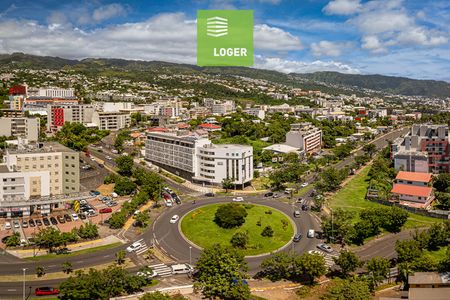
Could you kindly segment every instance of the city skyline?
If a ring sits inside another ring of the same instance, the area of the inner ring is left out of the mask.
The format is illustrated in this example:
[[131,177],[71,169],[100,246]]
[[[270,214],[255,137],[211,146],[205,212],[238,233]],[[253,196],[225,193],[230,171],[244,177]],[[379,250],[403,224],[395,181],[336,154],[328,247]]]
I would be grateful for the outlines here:
[[450,75],[447,71],[450,65],[448,16],[450,16],[450,5],[444,1],[369,1],[347,0],[321,1],[317,0],[303,1],[274,0],[234,1],[174,1],[145,3],[138,1],[97,1],[93,3],[69,1],[59,2],[50,0],[39,3],[25,1],[5,1],[0,14],[0,53],[24,52],[30,54],[56,56],[73,59],[81,59],[91,57],[154,60],[196,64],[196,10],[201,9],[253,9],[255,16],[254,36],[255,50],[255,67],[288,73],[295,72],[335,71],[354,74],[377,74],[450,81]]

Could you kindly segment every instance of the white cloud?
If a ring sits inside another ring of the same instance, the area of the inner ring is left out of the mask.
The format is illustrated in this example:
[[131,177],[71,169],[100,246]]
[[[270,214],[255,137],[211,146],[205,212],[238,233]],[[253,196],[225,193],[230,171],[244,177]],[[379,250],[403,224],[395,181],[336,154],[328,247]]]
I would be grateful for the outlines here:
[[374,53],[382,53],[387,51],[386,49],[379,40],[376,36],[371,35],[369,36],[364,36],[362,40],[362,48],[370,51]]
[[303,48],[301,42],[299,38],[281,29],[275,27],[271,27],[265,24],[260,25],[254,25],[254,40],[255,48],[262,50],[288,51],[295,50],[300,50]]
[[361,7],[360,0],[334,0],[330,2],[323,8],[323,12],[330,15],[350,15],[356,13],[360,8]]
[[120,4],[116,3],[112,3],[112,4],[102,6],[94,10],[92,17],[95,21],[99,22],[119,16],[124,15],[127,13],[126,8]]
[[335,57],[341,55],[345,49],[351,47],[351,43],[349,42],[332,42],[323,40],[317,43],[312,43],[311,46],[311,50],[313,55],[316,56],[331,56]]
[[274,70],[285,73],[307,73],[321,71],[335,71],[343,73],[352,74],[357,74],[361,72],[359,70],[343,63],[334,61],[322,61],[318,60],[310,62],[299,61],[293,60],[286,60],[281,58],[275,57],[267,57],[255,56],[255,68],[263,69],[267,69]]

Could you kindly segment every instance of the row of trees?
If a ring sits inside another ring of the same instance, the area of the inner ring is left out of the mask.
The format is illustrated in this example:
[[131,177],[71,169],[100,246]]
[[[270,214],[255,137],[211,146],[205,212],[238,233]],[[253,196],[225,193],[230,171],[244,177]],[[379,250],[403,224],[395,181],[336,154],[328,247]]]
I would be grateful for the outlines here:
[[60,143],[74,150],[78,151],[82,151],[86,150],[88,145],[95,143],[101,140],[101,139],[109,134],[109,131],[105,130],[100,130],[86,127],[80,123],[74,123],[66,122],[63,126],[60,131],[55,134],[54,139]]
[[56,248],[67,245],[67,243],[75,242],[79,240],[80,238],[85,239],[92,239],[98,237],[99,234],[97,225],[89,222],[82,225],[78,228],[74,228],[69,232],[61,232],[53,227],[48,227],[40,230],[35,236],[34,243],[41,248],[47,248],[51,252]]
[[440,208],[444,210],[449,210],[450,208],[450,173],[440,173],[435,179],[433,183],[434,188],[436,189],[436,193],[437,205]]
[[358,222],[354,223],[353,221],[355,217],[355,212],[338,208],[334,210],[332,215],[322,217],[322,227],[324,234],[328,240],[344,244],[362,244],[366,238],[377,235],[383,230],[394,233],[400,232],[402,227],[406,222],[408,218],[408,213],[404,210],[395,206],[389,207],[380,206],[380,207],[363,209],[359,214]]

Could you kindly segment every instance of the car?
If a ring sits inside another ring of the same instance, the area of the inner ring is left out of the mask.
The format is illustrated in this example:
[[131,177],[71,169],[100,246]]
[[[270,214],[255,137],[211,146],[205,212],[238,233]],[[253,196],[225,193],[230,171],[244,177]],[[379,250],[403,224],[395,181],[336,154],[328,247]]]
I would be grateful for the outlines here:
[[33,219],[29,219],[29,221],[28,222],[30,227],[35,227],[36,225],[35,221]]
[[59,294],[59,290],[55,288],[51,287],[40,287],[35,289],[35,296],[55,295],[57,295]]
[[101,194],[100,192],[95,190],[92,190],[88,193],[92,196],[97,196]]
[[244,198],[242,197],[236,197],[232,199],[232,202],[243,202],[244,200]]
[[40,219],[36,219],[35,222],[37,224],[35,225],[39,227],[42,226],[42,221]]
[[301,184],[302,189],[304,187],[306,187],[310,184],[307,182],[303,182],[305,183]]
[[305,200],[301,197],[297,199],[296,202],[297,203],[301,203]]
[[313,229],[309,229],[307,235],[308,238],[314,238],[315,236],[315,231]]
[[64,254],[68,254],[70,251],[71,250],[66,247],[63,248],[60,248],[55,250],[55,253],[58,255]]
[[117,198],[118,196],[118,194],[114,192],[113,192],[110,194],[112,198]]
[[107,208],[103,208],[99,210],[99,213],[111,213],[112,211],[113,210],[109,207],[105,207]]
[[302,236],[299,232],[298,234],[295,234],[293,238],[293,242],[299,242],[301,240]]
[[304,204],[303,204],[301,208],[303,211],[307,211],[309,209],[308,205]]
[[131,253],[140,249],[143,247],[143,244],[139,242],[134,242],[134,243],[127,247],[126,250],[127,252]]
[[95,157],[91,157],[92,162],[93,161],[96,161]]
[[[57,220],[58,220],[60,224],[64,224],[66,221],[64,217],[64,216],[59,215],[58,217],[57,215]],[[56,225],[55,223],[54,225]],[[52,223],[53,225],[53,222]]]
[[28,224],[27,220],[23,220],[22,223],[22,228],[28,228]]
[[293,214],[295,218],[299,218],[300,216],[300,211],[299,210],[295,210]]
[[264,197],[271,197],[275,194],[272,192],[268,192],[264,194]]
[[183,274],[190,273],[194,270],[192,266],[188,264],[176,264],[171,266],[170,266],[173,275],[179,274]]
[[72,220],[73,219],[69,216],[71,215],[65,214],[64,213],[64,218],[66,222],[71,222]]
[[277,194],[273,194],[272,198],[279,198],[279,195]]
[[113,152],[111,153],[118,154],[118,150],[114,149],[110,151]]
[[84,213],[89,217],[95,216],[96,214],[95,210],[94,209],[90,209],[86,212]]
[[119,204],[115,201],[110,201],[105,204],[109,207],[116,206]]
[[23,247],[27,246],[28,243],[27,242],[25,239],[21,239],[20,242],[20,246]]
[[158,275],[156,271],[152,270],[144,270],[136,273],[137,276],[146,277],[144,278],[150,279],[156,277]]
[[86,219],[86,215],[81,213],[79,213],[78,216],[81,220],[85,220]]
[[76,213],[72,213],[74,214],[71,214],[72,219],[75,221],[77,221],[79,218],[77,214]]
[[332,247],[324,243],[320,244],[318,244],[317,247],[318,248],[321,250],[322,250],[328,253],[332,253],[333,251],[333,249],[331,248]]
[[179,220],[179,216],[177,215],[176,215],[172,216],[172,218],[170,219],[170,223],[174,224]]
[[20,224],[18,220],[13,220],[14,229],[15,228],[20,228]]
[[84,200],[80,200],[79,203],[81,205],[87,205],[88,204],[86,200],[82,199]]
[[43,222],[45,226],[50,226],[50,222],[48,218],[43,218]]
[[322,252],[317,250],[309,250],[308,253],[313,255],[317,255],[324,256],[326,255]]
[[172,200],[168,199],[166,199],[165,202],[166,207],[172,207],[173,205],[173,204]]
[[12,227],[11,228],[11,223],[9,222],[5,222],[4,229],[7,230],[11,229]]
[[204,195],[207,197],[213,197],[216,195],[214,193],[210,192],[209,192]]

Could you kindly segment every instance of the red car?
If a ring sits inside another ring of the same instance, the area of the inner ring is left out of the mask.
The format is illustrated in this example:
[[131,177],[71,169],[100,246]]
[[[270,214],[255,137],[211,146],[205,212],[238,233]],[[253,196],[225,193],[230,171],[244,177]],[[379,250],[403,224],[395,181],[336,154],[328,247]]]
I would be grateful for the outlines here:
[[35,289],[35,296],[53,295],[57,295],[59,294],[59,290],[55,288],[49,287],[40,287]]
[[107,208],[103,208],[98,211],[101,213],[111,213],[112,211],[112,209],[108,207]]

